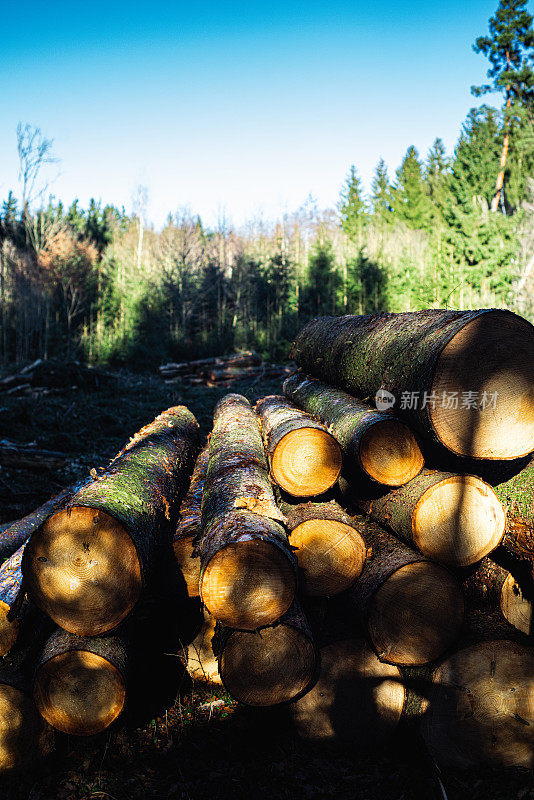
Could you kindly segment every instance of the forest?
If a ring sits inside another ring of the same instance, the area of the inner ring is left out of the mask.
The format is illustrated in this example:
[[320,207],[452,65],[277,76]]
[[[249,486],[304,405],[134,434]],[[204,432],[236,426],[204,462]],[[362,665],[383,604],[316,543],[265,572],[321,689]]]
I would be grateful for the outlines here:
[[378,162],[370,191],[365,194],[356,164],[349,167],[336,208],[319,209],[311,194],[302,207],[274,222],[256,218],[238,230],[223,220],[212,230],[190,209],[171,214],[160,231],[146,220],[147,190],[139,185],[132,213],[93,200],[83,209],[76,200],[68,207],[49,193],[43,177],[46,167],[57,160],[53,144],[36,125],[20,124],[16,132],[20,185],[3,197],[0,209],[0,364],[38,358],[69,357],[89,362],[152,368],[162,360],[202,357],[251,347],[274,361],[286,359],[292,339],[303,322],[315,315],[444,308],[506,307],[534,320],[534,34],[525,1],[503,0],[489,24],[489,35],[478,37],[473,49],[489,60],[488,85],[471,88],[476,97],[499,92],[503,102],[497,107],[481,104],[469,110],[451,154],[437,137],[427,154],[410,145],[394,174],[389,174],[383,159]]

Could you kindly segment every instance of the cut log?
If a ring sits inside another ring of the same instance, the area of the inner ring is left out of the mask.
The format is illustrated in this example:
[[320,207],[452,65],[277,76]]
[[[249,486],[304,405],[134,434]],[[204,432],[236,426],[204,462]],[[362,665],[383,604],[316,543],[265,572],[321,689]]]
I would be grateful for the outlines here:
[[410,666],[426,664],[442,655],[458,638],[463,620],[463,600],[459,583],[448,571],[400,542],[378,526],[362,518],[357,527],[368,547],[366,561],[362,572],[351,591],[351,598],[355,608],[367,630],[372,644],[380,659],[393,664]]
[[202,502],[202,537],[197,547],[201,560],[200,595],[210,614],[229,627],[250,630],[272,623],[287,611],[293,600],[296,586],[296,560],[291,550],[283,524],[284,519],[275,502],[258,421],[248,401],[241,395],[229,394],[217,404],[214,414],[214,426],[209,443],[209,461]]
[[21,563],[24,549],[24,544],[0,567],[0,656],[4,656],[9,653],[17,640],[19,628],[19,622],[16,614],[12,612],[12,608],[19,597],[22,581]]
[[534,649],[507,640],[501,641],[486,641],[464,648],[450,657],[439,666],[434,675],[434,685],[428,709],[421,726],[421,732],[432,755],[438,763],[447,767],[460,768],[488,765],[495,767],[518,766],[530,768],[534,767]]
[[221,683],[219,672],[217,659],[213,651],[212,642],[215,634],[216,622],[214,618],[208,614],[204,612],[204,622],[199,632],[191,644],[187,645],[187,657],[186,668],[193,681],[203,681],[217,684]]
[[202,536],[201,519],[201,506],[210,448],[206,445],[199,455],[194,468],[189,489],[181,504],[173,545],[174,552],[178,565],[186,583],[188,597],[199,597],[200,567],[200,559],[194,555],[195,547],[195,541]]
[[80,637],[57,629],[47,642],[40,657],[35,674],[33,692],[36,705],[43,718],[55,728],[65,733],[84,736],[98,733],[109,727],[122,711],[126,700],[127,648],[119,636],[92,638]]
[[414,435],[405,423],[389,414],[377,410],[359,401],[342,391],[307,376],[296,374],[286,380],[283,387],[284,393],[293,403],[321,421],[334,436],[342,447],[344,471],[357,476],[362,473],[370,480],[392,487],[402,485],[417,475],[422,469],[424,460]]
[[97,473],[71,497],[66,507],[47,520],[32,536],[24,552],[22,570],[28,594],[60,627],[72,633],[90,636],[103,633],[116,627],[133,609],[152,573],[156,550],[171,544],[180,502],[186,489],[198,449],[198,423],[184,405],[167,410],[139,432],[106,468]]
[[309,374],[365,400],[375,397],[379,389],[392,393],[396,405],[420,434],[460,455],[491,459],[514,459],[534,451],[534,326],[508,310],[484,309],[475,311],[428,310],[395,314],[385,313],[363,316],[325,317],[314,319],[301,330],[293,346],[293,355],[297,365]]
[[294,504],[279,499],[279,507],[287,518],[291,546],[296,548],[295,552],[301,573],[301,584],[304,591],[310,596],[326,597],[336,595],[351,586],[361,573],[364,564],[366,550],[365,543],[355,527],[353,519],[334,501],[319,503],[308,503]]
[[533,609],[532,602],[523,592],[519,583],[512,574],[489,558],[484,558],[477,567],[475,571],[463,581],[462,589],[467,602],[472,606],[487,614],[498,608],[505,619],[515,628],[526,635],[534,634]]
[[294,602],[290,609],[275,625],[262,628],[255,632],[229,629],[225,628],[217,632],[217,638],[214,644],[217,651],[221,680],[228,692],[238,701],[251,706],[272,706],[291,701],[303,694],[317,676],[318,657],[312,635],[306,619],[298,603]]
[[426,470],[403,486],[381,495],[377,494],[371,499],[354,495],[355,505],[380,524],[389,528],[398,536],[417,547],[423,554],[436,561],[451,566],[467,566],[477,562],[497,547],[504,536],[506,520],[506,515],[498,498],[492,488],[478,477]]
[[327,491],[337,482],[342,466],[342,454],[338,442],[326,429],[324,425],[303,412],[282,396],[270,396],[258,401],[255,409],[260,419],[263,438],[273,478],[283,490],[296,497],[307,497],[319,495]]
[[345,744],[356,750],[382,743],[392,734],[401,718],[405,697],[405,689],[399,669],[395,666],[381,662],[363,639],[353,639],[332,643],[320,649],[321,666],[319,679],[311,690],[290,707],[291,718],[299,735],[306,740],[320,743],[331,742]]

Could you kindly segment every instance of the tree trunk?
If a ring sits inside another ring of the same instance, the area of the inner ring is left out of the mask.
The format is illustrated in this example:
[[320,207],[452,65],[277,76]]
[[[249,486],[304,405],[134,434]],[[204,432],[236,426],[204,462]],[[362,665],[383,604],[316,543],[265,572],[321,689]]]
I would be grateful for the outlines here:
[[321,666],[319,679],[311,690],[290,707],[290,714],[298,734],[306,740],[319,743],[333,743],[348,745],[352,750],[373,747],[384,742],[395,730],[401,718],[406,693],[400,670],[395,666],[381,662],[364,639],[353,638],[331,643],[321,648],[320,655]]
[[150,581],[157,551],[171,546],[179,505],[188,483],[198,448],[198,424],[192,414],[183,405],[167,410],[136,434],[108,466],[96,473],[69,499],[64,508],[49,519],[33,534],[24,553],[22,570],[28,594],[56,623],[69,632],[88,636],[103,633],[114,628],[128,615],[139,599],[143,585]]
[[222,682],[229,693],[238,701],[251,706],[271,706],[291,701],[302,695],[308,688],[316,676],[318,661],[317,652],[309,626],[299,604],[295,601],[290,608],[275,625],[264,627],[255,632],[222,628],[218,630],[214,645],[219,661],[219,669]]
[[319,503],[312,502],[296,504],[279,500],[279,507],[288,520],[289,540],[295,551],[300,571],[300,585],[306,594],[317,597],[326,597],[338,594],[351,586],[361,573],[365,559],[366,550],[364,541],[354,526],[354,520],[334,501]]
[[230,393],[217,404],[214,414],[214,425],[209,442],[209,460],[202,502],[202,536],[196,549],[201,559],[200,595],[209,612],[218,620],[230,627],[252,630],[275,621],[288,610],[294,597],[296,585],[296,560],[291,550],[283,524],[285,520],[275,503],[267,462],[257,418],[245,397]]
[[295,404],[322,422],[341,445],[343,452],[343,470],[356,477],[363,475],[370,480],[389,486],[399,486],[416,476],[423,468],[423,457],[413,433],[403,422],[387,413],[379,411],[356,400],[346,393],[304,375],[296,374],[285,380],[283,389],[286,396]]
[[209,455],[209,448],[207,444],[199,455],[194,468],[189,489],[181,504],[179,513],[178,522],[174,536],[173,549],[177,562],[186,584],[188,597],[199,597],[200,568],[200,559],[194,553],[196,540],[202,536],[201,519],[201,506]]
[[338,443],[322,424],[300,410],[282,396],[270,396],[258,401],[255,408],[260,420],[261,428],[266,451],[269,457],[271,473],[274,479],[283,490],[294,496],[307,497],[323,494],[335,484],[340,474],[342,463],[342,454]]
[[5,529],[0,532],[0,560],[6,559],[13,555],[44,522],[56,511],[63,505],[65,501],[75,493],[78,485],[76,484],[47,501],[37,509],[21,519],[10,523]]
[[485,766],[498,767],[518,766],[532,768],[534,764],[534,649],[508,640],[492,640],[470,645],[449,656],[435,671],[427,712],[422,720],[421,733],[432,755],[439,764],[453,769]]
[[464,312],[439,310],[429,310],[396,314],[386,313],[364,316],[325,317],[312,320],[300,332],[293,346],[293,355],[298,366],[311,375],[361,398],[365,402],[375,397],[380,389],[392,394],[397,407],[418,432],[432,443],[440,443],[458,455],[492,459],[513,459],[534,451],[534,396],[531,390],[534,379],[534,327],[527,321],[508,311],[490,309]]
[[84,736],[96,734],[106,729],[120,714],[125,704],[128,660],[127,648],[122,638],[118,636],[91,638],[77,636],[57,629],[46,643],[38,662],[34,680],[34,697],[36,705],[44,719],[57,729],[65,733]]
[[351,591],[352,602],[368,632],[372,644],[380,660],[399,665],[422,665],[436,659],[450,647],[459,636],[463,615],[463,601],[459,584],[449,572],[403,544],[378,526],[362,518],[357,527],[368,547],[364,569]]
[[358,496],[356,485],[349,495],[359,509],[368,514],[378,523],[391,529],[397,536],[412,544],[430,559],[451,566],[467,566],[477,562],[497,547],[504,535],[506,516],[500,502],[491,487],[478,477],[425,470],[407,484],[380,495],[376,493],[372,498]]

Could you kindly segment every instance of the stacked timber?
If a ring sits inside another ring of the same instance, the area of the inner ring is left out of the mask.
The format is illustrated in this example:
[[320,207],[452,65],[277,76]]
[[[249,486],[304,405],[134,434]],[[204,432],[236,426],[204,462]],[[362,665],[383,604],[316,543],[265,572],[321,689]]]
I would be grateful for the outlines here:
[[210,386],[229,386],[236,381],[281,378],[290,374],[293,368],[288,366],[264,363],[260,355],[254,352],[249,351],[228,355],[190,361],[164,364],[159,367],[159,373],[166,383],[182,382],[190,385],[203,384]]

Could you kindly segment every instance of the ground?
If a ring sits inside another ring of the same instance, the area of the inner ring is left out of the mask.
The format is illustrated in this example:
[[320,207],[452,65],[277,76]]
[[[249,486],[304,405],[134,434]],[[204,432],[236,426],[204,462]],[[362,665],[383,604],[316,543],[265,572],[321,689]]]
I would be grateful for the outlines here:
[[[279,800],[334,798],[338,800],[465,800],[534,800],[533,774],[519,770],[481,771],[463,774],[444,772],[439,783],[435,767],[425,757],[417,741],[402,736],[383,751],[364,752],[311,746],[298,740],[288,724],[283,711],[251,711],[238,706],[221,688],[198,684],[194,687],[177,673],[179,691],[150,718],[127,717],[119,727],[89,739],[57,735],[55,754],[34,772],[0,785],[1,800],[141,800],[145,798],[175,798],[179,800],[247,800],[258,797]],[[68,389],[43,397],[0,397],[0,438],[22,443],[36,442],[39,447],[64,452],[68,457],[62,470],[0,468],[0,522],[17,519],[93,468],[107,462],[134,432],[169,405],[184,403],[195,413],[204,433],[208,433],[214,404],[228,389],[166,385],[159,377],[121,372],[115,381],[96,390]],[[231,388],[253,399],[281,391],[278,380],[260,383],[239,383]],[[199,708],[214,699],[224,699],[224,705],[206,709]]]

